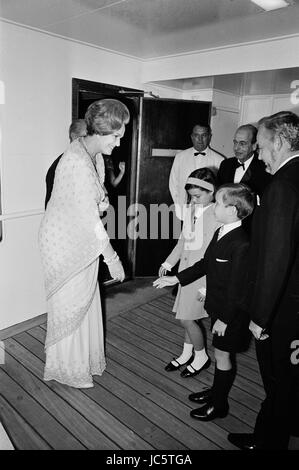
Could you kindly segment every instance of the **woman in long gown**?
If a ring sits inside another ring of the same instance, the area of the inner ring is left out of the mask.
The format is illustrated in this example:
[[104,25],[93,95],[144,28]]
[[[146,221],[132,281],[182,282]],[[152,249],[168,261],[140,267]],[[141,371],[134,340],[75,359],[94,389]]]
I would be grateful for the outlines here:
[[100,212],[105,211],[109,204],[104,184],[104,164],[102,154],[110,155],[115,146],[119,146],[130,116],[127,107],[117,100],[105,99],[91,103],[86,113],[87,135],[72,142],[62,157],[57,167],[52,195],[39,231],[39,242],[44,272],[48,314],[46,344],[46,361],[44,375],[44,380],[54,380],[73,387],[86,388],[93,386],[92,374],[102,375],[106,365],[104,347],[101,304],[98,283],[98,268],[99,256],[103,255],[111,276],[115,280],[124,281],[124,271],[121,263],[110,243],[109,238],[100,218]]

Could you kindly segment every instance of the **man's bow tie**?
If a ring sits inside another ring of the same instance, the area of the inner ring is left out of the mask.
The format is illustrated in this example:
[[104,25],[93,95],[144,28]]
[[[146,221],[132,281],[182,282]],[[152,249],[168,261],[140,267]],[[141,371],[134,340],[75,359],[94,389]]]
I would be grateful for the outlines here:
[[244,171],[245,169],[245,164],[241,162],[240,163],[237,159],[236,161],[236,168],[242,167],[243,169]]
[[196,152],[195,151],[194,156],[201,155],[205,156],[207,154],[204,152]]

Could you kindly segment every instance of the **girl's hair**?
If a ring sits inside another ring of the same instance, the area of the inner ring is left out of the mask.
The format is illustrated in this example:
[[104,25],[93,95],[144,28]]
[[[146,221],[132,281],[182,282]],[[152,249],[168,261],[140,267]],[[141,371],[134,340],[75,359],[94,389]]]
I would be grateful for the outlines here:
[[87,127],[87,134],[90,135],[96,134],[103,135],[108,135],[120,129],[124,125],[128,123],[130,118],[130,114],[126,105],[119,101],[114,99],[103,99],[94,102],[89,106],[85,115],[85,119]]
[[[215,187],[215,192],[216,190],[217,180],[215,175],[213,171],[211,169],[204,167],[206,168],[201,168],[193,171],[189,176],[190,177],[200,179],[205,181],[211,184]],[[190,188],[191,189],[199,187],[199,185],[196,185],[188,183],[185,185],[185,189],[187,192]],[[200,188],[203,190],[208,191],[208,190],[204,188]]]
[[[217,187],[217,179],[214,173],[211,169],[205,167],[193,171],[189,176],[190,177],[199,179],[207,182],[213,185],[214,186],[214,190],[213,195],[214,197]],[[198,185],[187,183],[185,186],[185,190],[187,191],[188,199],[188,203],[190,199],[189,193],[188,195],[188,190],[199,187],[204,191],[209,192],[206,188],[200,187],[200,182],[199,185]]]

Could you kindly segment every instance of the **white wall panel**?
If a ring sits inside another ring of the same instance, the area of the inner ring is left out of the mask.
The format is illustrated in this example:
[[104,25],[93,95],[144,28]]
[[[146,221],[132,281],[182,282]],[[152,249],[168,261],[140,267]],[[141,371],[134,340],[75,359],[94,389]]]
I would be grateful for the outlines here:
[[241,114],[240,125],[248,123],[256,124],[258,120],[267,115],[271,114],[272,106],[272,96],[266,95],[268,96],[249,97],[245,97],[243,101],[242,111]]
[[45,184],[44,180],[46,171],[50,164],[65,148],[68,142],[68,129],[71,119],[72,77],[136,88],[140,88],[141,62],[134,59],[52,36],[11,24],[0,22],[0,79],[5,85],[5,104],[1,104],[0,144],[3,226],[3,240],[0,244],[0,297],[1,301],[0,330],[46,312],[43,278],[37,243],[37,235],[41,215],[32,215],[42,210],[44,204]]
[[218,108],[216,109],[216,115],[212,117],[211,124],[213,135],[212,134],[211,146],[224,155],[229,158],[233,156],[232,141],[236,130],[238,126],[239,113],[234,111]]
[[41,219],[41,215],[37,216],[28,216],[4,221],[4,239],[0,244],[0,297],[1,301],[0,320],[0,330],[12,325],[26,320],[46,312],[44,285],[43,277],[37,242],[37,234]]

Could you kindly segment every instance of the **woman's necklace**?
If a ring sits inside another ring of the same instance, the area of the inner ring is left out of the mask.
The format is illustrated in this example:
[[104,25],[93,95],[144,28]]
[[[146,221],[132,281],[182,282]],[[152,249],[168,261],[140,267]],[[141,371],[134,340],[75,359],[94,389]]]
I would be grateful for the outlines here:
[[[99,179],[100,183],[103,187],[104,188],[104,192],[107,193],[107,191],[104,185],[105,174],[104,163],[102,159],[102,165],[100,159],[99,166],[98,168],[97,162],[97,158],[92,156],[88,150],[84,141],[81,137],[78,139],[81,145],[89,157],[92,163],[98,179]],[[99,154],[95,154],[97,155],[101,155],[100,152]]]
[[87,153],[91,160],[93,164],[93,165],[97,171],[96,164],[96,156],[93,157],[88,150],[84,141],[83,138],[80,138],[79,141],[84,149],[86,153]]

